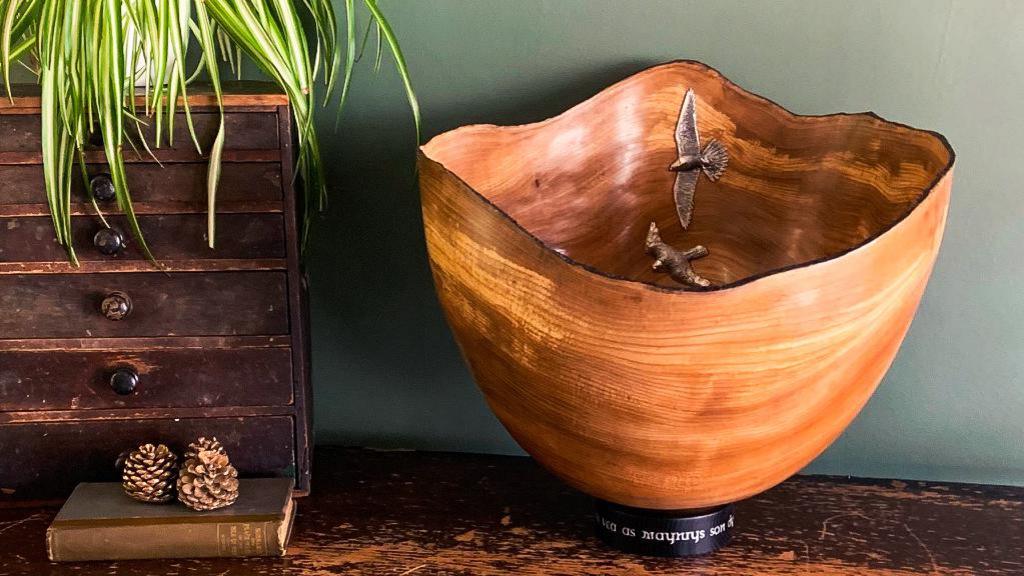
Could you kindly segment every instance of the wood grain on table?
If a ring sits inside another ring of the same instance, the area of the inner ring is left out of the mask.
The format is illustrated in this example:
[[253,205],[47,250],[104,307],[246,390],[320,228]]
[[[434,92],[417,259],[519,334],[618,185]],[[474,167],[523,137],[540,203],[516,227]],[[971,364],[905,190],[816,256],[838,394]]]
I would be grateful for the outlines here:
[[1024,488],[803,476],[794,478],[769,491],[737,505],[737,529],[733,543],[711,556],[688,559],[655,559],[622,554],[603,545],[593,534],[590,499],[565,487],[527,458],[455,454],[320,448],[316,454],[312,495],[298,500],[298,514],[287,558],[240,560],[182,560],[53,564],[45,558],[44,533],[58,507],[7,503],[0,511],[0,575],[189,575],[320,575],[591,575],[624,576],[696,574],[839,574],[898,575],[921,574],[1024,574]]

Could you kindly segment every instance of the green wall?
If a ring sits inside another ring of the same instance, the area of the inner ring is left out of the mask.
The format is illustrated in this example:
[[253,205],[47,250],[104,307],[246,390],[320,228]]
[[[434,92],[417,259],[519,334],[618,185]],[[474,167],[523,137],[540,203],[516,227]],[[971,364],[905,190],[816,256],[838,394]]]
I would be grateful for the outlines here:
[[[709,1],[598,0],[385,0],[384,5],[404,46],[422,105],[424,139],[466,123],[516,123],[542,119],[651,64],[678,58],[698,59],[715,67],[741,85],[803,114],[872,110],[890,119],[943,132],[959,154],[951,209],[942,251],[915,321],[892,368],[878,392],[846,433],[807,470],[822,473],[1024,484],[1024,201],[1023,190],[1024,4],[1010,1],[895,0]],[[310,259],[317,442],[392,447],[518,453],[518,448],[491,415],[463,365],[435,299],[426,260],[413,167],[413,131],[399,82],[389,67],[376,77],[364,62],[342,129],[332,134],[330,114],[325,114],[326,156],[332,159],[333,204],[317,225]]]

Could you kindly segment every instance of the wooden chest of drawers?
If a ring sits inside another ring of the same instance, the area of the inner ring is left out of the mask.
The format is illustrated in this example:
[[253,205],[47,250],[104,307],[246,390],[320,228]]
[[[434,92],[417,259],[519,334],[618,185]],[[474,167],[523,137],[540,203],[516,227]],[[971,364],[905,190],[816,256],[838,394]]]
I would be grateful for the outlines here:
[[[206,159],[196,151],[182,114],[176,120],[174,144],[152,149],[155,156],[126,152],[129,185],[144,235],[162,269],[145,259],[113,202],[103,202],[109,183],[102,147],[85,153],[91,184],[76,183],[73,228],[80,267],[72,267],[55,239],[44,192],[40,151],[39,98],[26,96],[0,102],[0,493],[15,498],[46,498],[67,495],[77,482],[117,479],[113,464],[122,452],[142,442],[164,442],[179,451],[196,436],[217,436],[243,475],[295,475],[299,492],[308,491],[310,463],[308,336],[303,277],[299,265],[299,209],[293,187],[292,125],[287,99],[266,86],[239,85],[225,97],[226,140],[218,202],[216,249],[208,249],[206,233]],[[190,102],[196,133],[205,152],[214,138],[219,117],[211,94],[192,94]],[[112,236],[92,207],[92,195],[115,232]]]

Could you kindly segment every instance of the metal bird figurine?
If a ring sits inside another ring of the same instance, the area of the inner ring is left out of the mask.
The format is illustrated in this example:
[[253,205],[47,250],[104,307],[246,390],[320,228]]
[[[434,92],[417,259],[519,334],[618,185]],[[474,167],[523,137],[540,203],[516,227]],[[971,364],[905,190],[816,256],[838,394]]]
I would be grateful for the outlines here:
[[698,287],[710,287],[710,281],[702,277],[692,269],[691,261],[708,255],[708,250],[700,244],[684,251],[680,251],[667,244],[661,239],[660,232],[655,222],[651,222],[645,244],[647,253],[656,260],[652,267],[654,271],[667,273],[676,281],[682,284]]
[[[678,158],[668,169],[677,173],[673,188],[677,214],[683,230],[688,228],[692,214],[695,188],[701,171],[712,181],[716,181],[724,172],[728,161],[728,154],[723,145],[715,139],[711,139],[705,148],[701,150],[697,126],[695,97],[692,89],[687,89],[678,118],[675,134]],[[655,222],[651,222],[645,244],[647,254],[654,258],[653,271],[668,273],[672,279],[687,286],[705,288],[711,285],[710,281],[696,273],[692,268],[691,261],[708,255],[708,249],[699,245],[687,250],[679,250],[665,243]]]
[[677,123],[675,134],[678,158],[668,169],[677,173],[674,185],[674,195],[678,217],[683,229],[687,229],[691,219],[696,185],[701,170],[711,181],[715,181],[724,173],[728,160],[728,153],[719,141],[711,139],[705,148],[701,150],[697,124],[695,96],[692,89],[688,89],[685,95]]

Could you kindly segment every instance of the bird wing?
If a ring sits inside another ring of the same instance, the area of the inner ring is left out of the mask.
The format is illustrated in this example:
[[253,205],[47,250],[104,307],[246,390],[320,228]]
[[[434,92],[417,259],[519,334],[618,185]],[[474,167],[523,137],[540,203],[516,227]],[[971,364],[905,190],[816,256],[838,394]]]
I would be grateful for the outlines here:
[[700,171],[698,170],[691,170],[683,172],[677,172],[673,188],[674,192],[674,198],[678,217],[683,229],[687,229],[692,215],[694,195],[696,185]]
[[692,89],[688,89],[685,95],[679,115],[675,133],[675,137],[678,154],[681,157],[689,155],[696,156],[700,154],[700,144],[697,129],[696,107],[695,96]]

